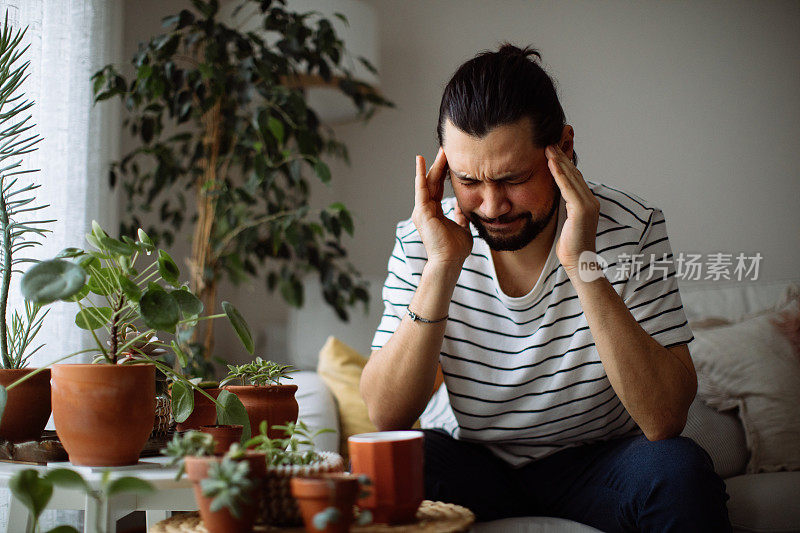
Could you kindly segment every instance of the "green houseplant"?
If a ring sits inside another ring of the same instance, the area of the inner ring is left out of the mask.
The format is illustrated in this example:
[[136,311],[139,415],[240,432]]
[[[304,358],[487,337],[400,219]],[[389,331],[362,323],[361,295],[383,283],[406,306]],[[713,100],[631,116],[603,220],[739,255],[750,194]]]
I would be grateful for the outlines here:
[[[283,365],[257,357],[253,362],[240,365],[228,365],[229,373],[220,383],[223,390],[235,394],[243,404],[248,415],[250,428],[258,428],[265,420],[270,426],[269,434],[273,439],[283,435],[279,426],[297,422],[299,407],[295,396],[297,385],[281,384],[281,379],[291,379],[290,373],[297,371],[289,365]],[[242,385],[229,385],[237,379]]]
[[[43,305],[59,300],[77,303],[76,325],[91,332],[95,342],[95,365],[56,364],[52,369],[53,414],[57,432],[73,463],[97,466],[112,466],[135,463],[152,430],[155,400],[155,370],[159,369],[173,379],[173,410],[176,420],[185,419],[193,408],[192,383],[166,363],[150,355],[142,347],[142,342],[171,349],[178,360],[186,357],[175,340],[168,344],[155,340],[154,334],[160,331],[180,336],[181,330],[202,321],[227,316],[248,351],[253,350],[253,341],[246,323],[234,307],[223,301],[224,314],[202,316],[203,304],[180,281],[180,271],[168,253],[156,248],[145,232],[139,231],[137,240],[126,237],[119,241],[110,236],[95,222],[86,239],[93,249],[67,248],[54,259],[37,263],[22,278],[22,293],[33,302]],[[229,393],[214,399],[222,419],[249,427],[245,411],[236,397]]]
[[176,433],[171,441],[168,442],[166,448],[161,450],[161,454],[172,458],[168,466],[179,466],[175,479],[179,480],[185,472],[185,465],[184,458],[188,456],[196,456],[201,457],[214,455],[214,449],[215,445],[212,435],[194,430],[190,430],[182,433]]
[[[19,181],[22,176],[34,171],[21,169],[23,156],[35,150],[42,137],[31,133],[34,124],[30,123],[31,116],[27,114],[34,103],[25,99],[21,90],[29,63],[18,64],[28,47],[22,48],[21,43],[27,29],[15,30],[9,25],[7,12],[0,35],[0,121],[3,125],[0,135],[0,240],[0,389],[35,371],[28,367],[29,358],[43,346],[33,347],[33,341],[40,329],[47,311],[42,312],[40,306],[26,301],[24,315],[15,309],[9,323],[7,319],[7,309],[13,274],[19,272],[19,265],[34,261],[21,255],[25,250],[41,244],[35,237],[42,237],[50,220],[29,220],[31,216],[48,206],[35,204],[36,199],[33,193],[39,186],[35,184],[24,184]],[[7,410],[0,423],[0,439],[17,442],[39,439],[50,415],[49,372],[43,371],[7,397]]]
[[162,452],[173,458],[171,465],[180,464],[177,479],[185,472],[194,485],[195,496],[205,527],[212,533],[231,533],[251,531],[256,517],[257,500],[255,492],[260,486],[265,473],[266,462],[264,454],[259,452],[246,452],[237,444],[233,444],[228,452],[221,456],[215,456],[213,452],[215,444],[210,435],[194,431],[189,431],[181,435],[175,435],[173,439]]
[[[344,469],[344,461],[338,453],[315,450],[314,440],[319,434],[335,432],[326,428],[312,432],[303,421],[268,429],[266,421],[261,423],[258,434],[245,442],[244,446],[265,454],[267,466],[264,487],[261,492],[261,513],[260,522],[276,526],[297,526],[302,524],[302,516],[296,500],[292,495],[291,480],[296,477],[310,477],[333,473],[342,473]],[[269,432],[281,432],[283,437],[271,438]]]
[[[308,105],[302,86],[309,83],[323,83],[348,95],[366,119],[380,106],[392,105],[367,84],[357,81],[345,65],[345,48],[329,20],[314,13],[296,13],[286,9],[285,0],[248,0],[240,3],[230,24],[224,21],[217,0],[191,0],[192,7],[164,19],[165,32],[144,43],[131,61],[136,75],[128,79],[110,64],[93,75],[96,102],[119,97],[128,112],[124,124],[139,145],[111,166],[110,184],[120,183],[127,194],[129,217],[121,223],[123,236],[142,225],[142,214],[156,210],[160,223],[146,229],[150,235],[169,244],[183,226],[187,202],[195,202],[197,216],[192,218],[191,288],[212,312],[217,284],[225,274],[236,283],[258,274],[260,264],[269,290],[277,290],[291,305],[303,305],[303,276],[311,271],[319,275],[325,300],[345,319],[348,306],[369,300],[366,285],[346,258],[340,239],[343,231],[352,235],[353,222],[345,206],[339,202],[319,211],[310,210],[307,171],[327,183],[332,178],[324,156],[348,158],[346,148]],[[213,331],[209,327],[201,341],[192,342],[195,367],[210,359],[213,347]],[[240,30],[243,23],[257,26],[257,31]],[[367,60],[358,58],[365,67],[375,72]]]
[[[104,472],[100,484],[99,490],[91,487],[80,474],[71,469],[57,468],[48,471],[44,476],[40,477],[38,471],[34,469],[24,469],[15,474],[9,482],[9,487],[16,498],[27,507],[33,518],[32,533],[38,533],[39,527],[38,522],[41,514],[49,502],[56,486],[84,491],[87,498],[95,499],[100,503],[121,494],[137,494],[153,492],[155,488],[147,481],[131,476],[127,476],[111,479],[110,472]],[[108,519],[100,513],[96,514],[95,532],[100,533],[113,533],[106,531],[104,524]],[[48,531],[48,533],[79,533],[74,527],[62,525]],[[107,506],[100,504],[97,508],[104,509]]]

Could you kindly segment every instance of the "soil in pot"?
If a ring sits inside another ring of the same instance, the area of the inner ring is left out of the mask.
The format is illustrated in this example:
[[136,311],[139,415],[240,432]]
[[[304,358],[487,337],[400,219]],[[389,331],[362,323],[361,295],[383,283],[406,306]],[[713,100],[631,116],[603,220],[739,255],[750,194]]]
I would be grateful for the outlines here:
[[53,415],[57,433],[73,464],[91,466],[118,466],[136,464],[153,428],[155,408],[155,366],[151,364],[130,365],[82,364],[57,364],[52,367],[52,395]]
[[[358,477],[350,474],[339,473],[335,474],[326,474],[316,477],[296,477],[291,480],[291,490],[299,505],[305,527],[307,532],[344,533],[349,532],[354,519],[353,514],[353,508],[359,495],[360,489]],[[335,515],[331,516],[331,510],[335,508]]]
[[207,477],[209,465],[213,462],[220,462],[222,457],[185,457],[186,476],[192,481],[196,500],[205,528],[211,533],[246,533],[252,531],[257,512],[258,502],[257,494],[266,471],[266,461],[265,454],[249,452],[240,460],[248,461],[250,468],[250,478],[257,481],[252,494],[250,496],[250,504],[243,504],[239,518],[234,517],[226,507],[212,513],[210,506],[213,498],[202,495],[201,481]]
[[199,428],[200,431],[212,435],[215,442],[214,455],[224,455],[233,443],[238,443],[241,441],[243,425],[215,425],[204,425]]
[[288,422],[297,422],[299,408],[295,396],[297,385],[270,385],[268,386],[228,386],[222,387],[237,395],[247,411],[253,436],[258,433],[261,421],[266,420],[268,425],[268,438],[286,438],[285,432],[281,430],[272,430],[273,425],[284,425]]
[[[39,440],[51,414],[50,369],[46,369],[13,388],[8,394],[7,401],[0,424],[0,439],[15,443]],[[0,385],[7,386],[35,370],[31,368],[23,369],[0,369]]]
[[[217,420],[217,416],[216,405],[204,395],[197,390],[193,390],[194,406],[192,413],[184,422],[176,424],[176,431],[186,431],[192,429],[198,429],[202,426],[215,424]],[[220,388],[209,388],[203,390],[216,399],[220,392]]]

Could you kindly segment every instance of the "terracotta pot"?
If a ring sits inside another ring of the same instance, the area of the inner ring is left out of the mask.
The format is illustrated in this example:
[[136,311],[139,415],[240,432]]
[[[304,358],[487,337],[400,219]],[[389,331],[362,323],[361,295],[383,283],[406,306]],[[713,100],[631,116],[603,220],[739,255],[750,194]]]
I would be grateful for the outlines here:
[[252,436],[258,434],[260,422],[267,420],[269,438],[286,438],[285,433],[281,430],[272,430],[273,425],[284,425],[288,422],[297,422],[299,407],[294,395],[297,390],[297,385],[270,385],[268,386],[228,386],[222,387],[238,397],[246,409],[250,423]]
[[327,473],[344,472],[344,460],[338,453],[322,451],[318,453],[320,461],[306,465],[268,465],[264,486],[259,495],[261,500],[260,511],[260,522],[271,526],[290,527],[301,526],[303,522],[301,513],[296,500],[291,494],[291,480],[295,477],[314,477]]
[[241,460],[247,461],[250,466],[250,477],[256,482],[249,504],[243,504],[239,518],[234,517],[226,507],[214,512],[209,509],[213,498],[202,495],[201,481],[207,477],[209,465],[213,462],[220,462],[222,457],[185,457],[186,476],[192,481],[196,500],[205,528],[211,533],[236,533],[252,531],[255,520],[258,502],[256,495],[260,487],[260,483],[265,474],[266,468],[265,454],[249,452]]
[[[344,533],[349,531],[354,519],[353,509],[360,491],[360,487],[358,477],[350,474],[327,474],[317,477],[296,477],[291,480],[291,490],[299,505],[305,527],[307,532]],[[327,522],[323,528],[319,528],[319,521],[324,515],[319,514],[325,512],[330,507],[335,508],[339,515],[335,522]]]
[[238,443],[241,441],[243,425],[204,425],[199,428],[200,431],[212,435],[215,442],[214,455],[224,455],[233,443]]
[[[50,387],[51,369],[45,369],[8,392],[7,402],[0,424],[0,439],[14,443],[39,440],[51,414]],[[37,369],[30,368],[24,369],[0,369],[0,384],[5,387]]]
[[[216,405],[204,395],[198,391],[193,389],[194,408],[190,416],[184,422],[176,424],[176,431],[186,431],[192,429],[198,429],[202,426],[213,425],[217,422],[217,416]],[[219,388],[204,389],[204,391],[216,399],[220,392]]]
[[57,433],[73,464],[92,466],[118,466],[136,464],[153,428],[155,408],[155,366],[151,364],[121,365],[93,364],[57,364],[52,367],[52,393],[53,415]]

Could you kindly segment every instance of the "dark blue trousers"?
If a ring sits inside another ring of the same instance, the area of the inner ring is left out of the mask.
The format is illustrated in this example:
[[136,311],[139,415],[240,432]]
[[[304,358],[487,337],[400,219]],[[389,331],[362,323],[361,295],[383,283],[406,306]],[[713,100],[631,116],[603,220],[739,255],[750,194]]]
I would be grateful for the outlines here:
[[731,532],[726,505],[728,498],[724,483],[714,471],[710,456],[691,439],[682,437],[650,442],[643,435],[593,443],[565,449],[517,469],[512,468],[481,445],[455,440],[441,430],[425,430],[425,491],[427,499],[460,504],[472,510],[479,521],[521,516],[553,516],[577,521],[607,532],[626,531]]

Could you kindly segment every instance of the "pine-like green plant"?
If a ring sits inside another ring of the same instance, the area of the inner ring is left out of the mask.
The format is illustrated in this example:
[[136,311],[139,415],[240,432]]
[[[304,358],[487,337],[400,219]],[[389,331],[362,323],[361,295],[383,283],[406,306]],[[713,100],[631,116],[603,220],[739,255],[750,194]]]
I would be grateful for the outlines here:
[[36,197],[32,194],[40,185],[19,183],[20,176],[36,170],[22,170],[22,156],[34,151],[42,138],[30,131],[35,127],[28,112],[35,102],[26,99],[21,87],[27,76],[28,61],[18,63],[29,47],[21,47],[27,28],[14,30],[9,24],[7,12],[0,35],[0,311],[0,367],[7,369],[23,368],[28,365],[29,358],[43,346],[29,350],[47,312],[40,313],[41,306],[26,301],[24,315],[14,310],[9,327],[6,317],[12,274],[21,272],[18,268],[19,264],[36,261],[20,255],[23,251],[41,244],[35,237],[43,237],[47,230],[45,226],[55,220],[24,220],[32,214],[44,209],[48,205],[35,205]]

